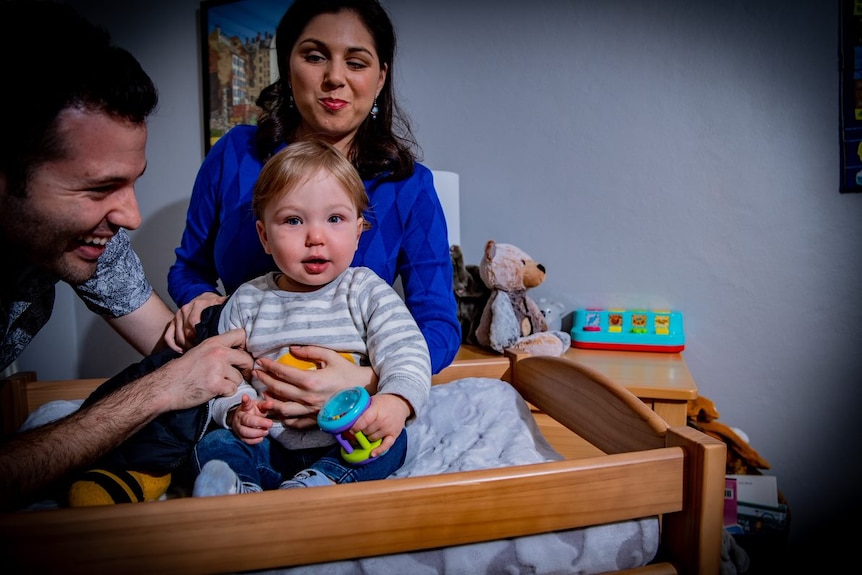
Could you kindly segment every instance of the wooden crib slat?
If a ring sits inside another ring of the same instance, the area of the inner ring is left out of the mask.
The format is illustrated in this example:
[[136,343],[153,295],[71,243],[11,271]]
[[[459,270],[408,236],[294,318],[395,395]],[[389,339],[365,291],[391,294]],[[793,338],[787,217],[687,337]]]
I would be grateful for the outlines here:
[[21,426],[29,412],[28,403],[29,386],[33,385],[37,377],[35,372],[30,371],[16,373],[3,380],[0,386],[0,420],[2,424],[0,440],[10,437]]

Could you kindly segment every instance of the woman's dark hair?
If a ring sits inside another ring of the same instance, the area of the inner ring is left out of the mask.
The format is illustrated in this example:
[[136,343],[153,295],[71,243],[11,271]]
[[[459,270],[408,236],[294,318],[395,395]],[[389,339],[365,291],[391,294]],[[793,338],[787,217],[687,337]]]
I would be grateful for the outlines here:
[[6,83],[0,93],[0,169],[12,194],[24,196],[29,173],[39,164],[61,157],[65,151],[64,142],[58,133],[58,117],[63,110],[74,108],[101,112],[142,125],[157,106],[158,96],[153,82],[130,53],[112,44],[110,36],[105,30],[90,23],[68,5],[41,0],[12,0],[0,2],[0,52],[4,54],[0,70]]
[[262,111],[258,121],[257,150],[261,159],[266,160],[282,142],[290,143],[300,122],[299,111],[290,105],[289,70],[289,55],[302,32],[313,18],[321,14],[332,14],[344,11],[354,11],[372,34],[381,67],[388,66],[386,81],[376,100],[379,111],[376,119],[366,118],[358,129],[350,154],[350,159],[364,180],[384,175],[391,180],[404,179],[413,173],[417,147],[409,121],[395,100],[393,86],[396,39],[392,23],[385,9],[375,0],[296,0],[284,14],[276,30],[276,51],[280,78],[262,90],[256,102]]

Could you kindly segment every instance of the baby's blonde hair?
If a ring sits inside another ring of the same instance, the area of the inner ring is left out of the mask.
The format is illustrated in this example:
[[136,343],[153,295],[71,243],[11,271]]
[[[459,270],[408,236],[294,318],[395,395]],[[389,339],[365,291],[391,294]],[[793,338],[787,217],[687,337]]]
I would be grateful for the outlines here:
[[366,229],[369,225],[364,215],[369,205],[369,200],[363,183],[355,167],[333,146],[320,140],[308,139],[292,143],[271,157],[265,164],[261,171],[253,189],[252,208],[257,219],[262,219],[266,207],[273,201],[290,193],[321,169],[332,174],[346,190],[356,208],[358,216],[364,219]]

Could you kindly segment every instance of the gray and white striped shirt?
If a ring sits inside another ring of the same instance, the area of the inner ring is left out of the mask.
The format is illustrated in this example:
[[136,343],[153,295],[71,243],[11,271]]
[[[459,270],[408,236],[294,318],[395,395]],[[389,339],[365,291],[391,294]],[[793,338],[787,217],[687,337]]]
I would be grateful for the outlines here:
[[[244,283],[229,299],[220,315],[219,333],[238,327],[246,329],[248,351],[256,358],[263,357],[277,359],[289,351],[289,345],[314,345],[353,355],[360,365],[371,365],[379,378],[378,393],[397,394],[409,402],[415,414],[419,414],[427,402],[431,383],[430,357],[425,339],[405,304],[393,288],[367,267],[351,267],[326,286],[314,292],[300,293],[281,290],[276,281],[281,272],[273,272]],[[283,427],[277,420],[268,435],[292,450],[334,444],[333,436],[316,429],[300,431]],[[228,410],[238,404],[243,393],[257,398],[264,389],[263,384],[255,379],[242,385],[233,396],[213,399],[213,418],[219,424],[226,427],[226,418]]]

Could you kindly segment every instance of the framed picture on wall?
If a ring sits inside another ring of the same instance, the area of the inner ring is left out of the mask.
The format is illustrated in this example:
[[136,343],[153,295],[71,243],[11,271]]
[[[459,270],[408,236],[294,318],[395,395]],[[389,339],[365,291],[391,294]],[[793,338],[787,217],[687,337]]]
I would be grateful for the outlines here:
[[291,0],[202,0],[200,10],[202,46],[202,62],[204,133],[205,151],[208,152],[212,145],[230,128],[239,124],[256,124],[258,112],[255,102],[262,89],[278,79],[275,44],[275,32],[282,15],[290,4]]
[[840,136],[841,180],[840,189],[842,193],[862,192],[862,0],[840,0],[839,63],[840,107]]

